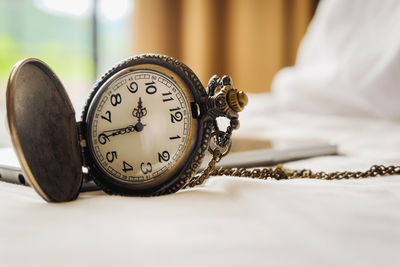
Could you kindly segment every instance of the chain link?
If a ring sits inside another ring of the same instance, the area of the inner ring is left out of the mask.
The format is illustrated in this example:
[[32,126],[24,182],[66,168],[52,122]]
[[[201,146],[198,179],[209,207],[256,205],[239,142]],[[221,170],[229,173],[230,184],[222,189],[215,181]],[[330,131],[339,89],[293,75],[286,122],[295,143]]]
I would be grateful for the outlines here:
[[[259,179],[274,179],[279,180],[303,178],[329,180],[356,179],[379,176],[392,175],[400,175],[400,166],[391,166],[375,165],[371,166],[369,170],[363,172],[359,171],[353,171],[333,172],[329,173],[323,172],[314,172],[308,169],[296,170],[284,169],[282,163],[274,167],[248,169],[246,168],[227,168],[221,167],[216,169],[215,165],[227,154],[229,153],[232,143],[231,136],[233,131],[239,127],[239,121],[237,116],[234,117],[229,117],[230,123],[225,132],[220,130],[216,119],[212,120],[213,127],[213,131],[211,135],[211,141],[215,147],[212,149],[211,142],[208,151],[213,155],[207,167],[202,173],[195,175],[182,187],[184,188],[193,187],[201,184],[212,175],[215,176],[226,176],[247,177]],[[210,82],[212,85],[209,84],[209,94],[213,95],[215,92],[215,88],[221,81],[218,77],[214,76]]]
[[202,184],[210,175],[216,175],[214,174],[215,170],[215,164],[221,160],[222,156],[218,149],[214,149],[216,150],[213,150],[213,156],[211,160],[210,160],[206,169],[200,174],[194,176],[183,188],[192,187]]
[[[392,175],[400,175],[400,166],[391,166],[375,165],[371,166],[369,170],[363,172],[359,171],[353,171],[333,172],[329,173],[323,172],[314,172],[308,169],[298,170],[290,170],[285,168],[280,164],[274,167],[249,169],[243,168],[227,168],[221,167],[217,169],[215,167],[216,163],[220,161],[225,155],[229,153],[232,142],[231,137],[232,131],[238,128],[239,124],[238,116],[228,116],[224,112],[224,116],[230,118],[230,123],[225,132],[219,129],[216,118],[212,121],[214,130],[211,136],[211,141],[216,148],[209,147],[209,152],[213,155],[207,167],[203,172],[192,177],[182,188],[193,187],[202,184],[205,180],[211,176],[225,176],[247,177],[259,179],[274,179],[279,180],[301,178],[320,179],[327,180],[356,179],[379,176]],[[207,87],[209,91],[209,96],[214,96],[216,88],[225,85],[232,85],[230,76],[225,76],[221,79],[217,76],[213,76]],[[216,113],[218,117],[223,115]],[[245,102],[247,103],[247,96]]]
[[215,168],[215,164],[221,160],[222,156],[218,149],[213,150],[213,155],[206,169],[200,174],[193,177],[190,182],[185,185],[184,188],[191,187],[202,184],[210,176],[226,176],[247,177],[264,180],[269,179],[284,180],[291,179],[304,178],[328,180],[357,179],[379,176],[394,175],[400,175],[400,166],[391,166],[375,165],[371,166],[369,170],[363,172],[359,171],[353,171],[333,172],[329,173],[323,172],[314,172],[308,169],[298,170],[290,170],[285,168],[280,164],[274,167],[249,169],[243,168],[227,168],[221,167],[217,169]]

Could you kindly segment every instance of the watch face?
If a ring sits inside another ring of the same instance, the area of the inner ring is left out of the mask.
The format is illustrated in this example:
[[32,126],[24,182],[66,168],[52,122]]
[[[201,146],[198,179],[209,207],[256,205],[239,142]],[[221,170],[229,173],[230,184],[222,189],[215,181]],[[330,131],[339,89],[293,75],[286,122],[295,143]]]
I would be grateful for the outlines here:
[[108,79],[98,90],[90,106],[87,118],[88,144],[94,164],[100,172],[102,177],[108,179],[108,182],[127,185],[134,189],[147,189],[161,184],[174,176],[185,163],[190,154],[195,142],[195,135],[197,128],[197,121],[192,118],[191,107],[193,97],[184,82],[175,73],[168,69],[157,65],[145,64],[123,69]]

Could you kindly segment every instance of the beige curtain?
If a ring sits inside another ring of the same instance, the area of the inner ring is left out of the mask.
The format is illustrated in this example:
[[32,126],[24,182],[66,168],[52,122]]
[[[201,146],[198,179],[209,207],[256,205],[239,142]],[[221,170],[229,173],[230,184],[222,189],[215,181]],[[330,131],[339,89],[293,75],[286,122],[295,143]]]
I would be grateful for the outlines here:
[[159,53],[168,55],[180,60],[190,67],[199,77],[205,86],[213,74],[223,75],[227,74],[232,76],[235,86],[248,92],[268,92],[273,75],[281,68],[294,63],[297,47],[316,8],[317,0],[150,0],[136,0],[134,5],[132,54],[147,53]]

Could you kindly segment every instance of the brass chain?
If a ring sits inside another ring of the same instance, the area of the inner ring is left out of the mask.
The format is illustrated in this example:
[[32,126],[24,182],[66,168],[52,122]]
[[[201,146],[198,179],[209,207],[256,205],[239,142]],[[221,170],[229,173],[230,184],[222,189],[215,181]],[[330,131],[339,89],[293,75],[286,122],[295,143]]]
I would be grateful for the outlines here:
[[200,174],[193,177],[183,188],[192,187],[202,184],[210,176],[226,176],[247,177],[266,180],[267,179],[285,180],[289,179],[304,178],[329,180],[356,179],[379,176],[392,175],[400,175],[400,166],[391,166],[375,165],[371,166],[369,170],[363,172],[359,171],[353,171],[333,172],[329,173],[323,172],[314,172],[308,169],[298,170],[290,170],[285,168],[280,164],[274,167],[249,169],[243,168],[227,168],[221,167],[217,169],[215,168],[215,164],[221,160],[222,156],[218,149],[214,149],[212,154],[213,154],[212,158],[209,163],[207,168]]
[[[235,110],[236,116],[228,116],[224,113],[223,115],[230,119],[230,124],[225,132],[220,130],[216,119],[213,120],[213,126],[214,130],[211,136],[211,141],[215,145],[215,149],[209,146],[209,152],[213,155],[207,167],[203,172],[192,177],[182,188],[194,187],[201,184],[212,175],[215,176],[225,176],[247,177],[259,179],[274,179],[279,180],[301,178],[320,179],[327,180],[356,179],[379,176],[390,175],[400,175],[400,166],[391,166],[375,165],[371,166],[369,170],[363,172],[359,171],[353,171],[333,172],[329,173],[323,172],[314,172],[308,169],[298,170],[292,170],[284,168],[281,164],[274,167],[249,169],[245,168],[227,168],[221,167],[216,169],[215,165],[230,151],[231,143],[231,132],[239,127],[239,123],[237,113],[241,110]],[[209,83],[208,87],[209,96],[214,96],[217,87],[229,86],[233,85],[229,76],[224,76],[221,80],[218,76],[213,76]],[[243,102],[242,104],[243,108],[247,103],[247,98],[242,91]],[[218,112],[215,117],[222,116]],[[239,101],[239,94],[236,100]],[[220,149],[225,149],[222,153]]]
[[200,174],[196,175],[187,183],[185,184],[183,188],[192,187],[202,184],[210,175],[214,175],[216,163],[220,161],[222,157],[222,155],[217,148],[212,153],[212,157],[208,164],[207,168]]

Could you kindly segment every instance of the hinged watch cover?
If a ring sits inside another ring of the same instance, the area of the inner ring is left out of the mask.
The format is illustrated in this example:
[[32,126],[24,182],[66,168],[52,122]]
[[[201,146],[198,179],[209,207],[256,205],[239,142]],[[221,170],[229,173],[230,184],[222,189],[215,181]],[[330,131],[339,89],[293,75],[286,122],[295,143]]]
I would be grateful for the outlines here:
[[68,96],[61,82],[47,64],[37,59],[29,58],[18,62],[12,70],[7,87],[7,114],[9,129],[13,145],[24,173],[30,185],[47,201],[56,202],[69,201],[77,198],[82,182],[82,165],[75,118],[75,112]]

